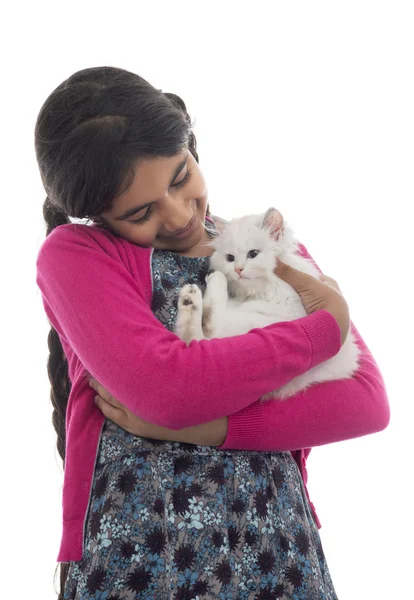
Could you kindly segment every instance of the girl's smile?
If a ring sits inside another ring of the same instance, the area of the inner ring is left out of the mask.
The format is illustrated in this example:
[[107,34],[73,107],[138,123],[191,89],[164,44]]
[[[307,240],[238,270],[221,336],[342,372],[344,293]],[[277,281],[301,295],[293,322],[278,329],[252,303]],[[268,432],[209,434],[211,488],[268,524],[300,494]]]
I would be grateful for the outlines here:
[[101,214],[100,219],[107,228],[115,234],[137,245],[195,255],[211,254],[205,246],[207,237],[204,225],[207,207],[207,190],[205,181],[198,164],[190,152],[186,149],[171,157],[141,159],[137,164],[131,182],[125,192],[114,199],[111,209]]

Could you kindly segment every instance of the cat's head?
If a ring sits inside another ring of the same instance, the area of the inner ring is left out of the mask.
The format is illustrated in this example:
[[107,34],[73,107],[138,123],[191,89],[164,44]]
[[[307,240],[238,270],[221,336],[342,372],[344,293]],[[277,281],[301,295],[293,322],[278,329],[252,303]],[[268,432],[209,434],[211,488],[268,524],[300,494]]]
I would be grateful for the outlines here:
[[266,213],[259,215],[251,215],[229,221],[223,228],[212,244],[215,250],[210,260],[212,270],[218,270],[225,274],[228,281],[234,287],[240,286],[246,291],[257,284],[258,280],[267,281],[274,279],[273,272],[276,265],[275,257],[287,250],[291,249],[293,237],[291,231],[285,224],[281,213],[274,208],[270,208]]

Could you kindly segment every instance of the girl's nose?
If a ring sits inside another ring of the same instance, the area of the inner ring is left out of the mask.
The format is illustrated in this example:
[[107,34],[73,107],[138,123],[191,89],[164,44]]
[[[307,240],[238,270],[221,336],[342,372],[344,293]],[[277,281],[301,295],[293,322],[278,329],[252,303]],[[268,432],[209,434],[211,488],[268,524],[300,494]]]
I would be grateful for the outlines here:
[[178,231],[186,227],[193,216],[193,211],[190,203],[186,202],[179,202],[175,201],[170,203],[164,214],[164,228],[169,235],[173,234]]

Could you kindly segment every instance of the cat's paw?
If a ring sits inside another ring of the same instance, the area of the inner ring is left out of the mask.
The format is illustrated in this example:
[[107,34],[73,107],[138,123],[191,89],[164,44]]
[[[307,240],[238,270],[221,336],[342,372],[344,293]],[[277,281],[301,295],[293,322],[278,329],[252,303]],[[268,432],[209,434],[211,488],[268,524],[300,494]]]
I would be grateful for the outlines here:
[[206,278],[207,291],[215,296],[225,295],[227,297],[228,293],[227,280],[225,276],[222,272],[218,271],[213,271],[215,272],[210,273]]
[[188,311],[194,311],[202,308],[202,294],[200,289],[197,285],[193,284],[185,284],[181,289],[179,293],[178,304],[178,309]]

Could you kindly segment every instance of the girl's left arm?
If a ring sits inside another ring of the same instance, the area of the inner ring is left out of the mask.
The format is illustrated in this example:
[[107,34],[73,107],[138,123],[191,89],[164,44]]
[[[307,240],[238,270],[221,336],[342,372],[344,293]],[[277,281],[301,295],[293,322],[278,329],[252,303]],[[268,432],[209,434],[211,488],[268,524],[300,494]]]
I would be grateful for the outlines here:
[[387,427],[390,417],[389,403],[383,379],[374,358],[353,324],[352,330],[361,349],[359,368],[352,378],[336,381],[325,382],[311,387],[283,401],[273,400],[263,402],[259,401],[228,417],[227,437],[219,449],[235,449],[267,451],[292,451],[350,439],[381,431]]

